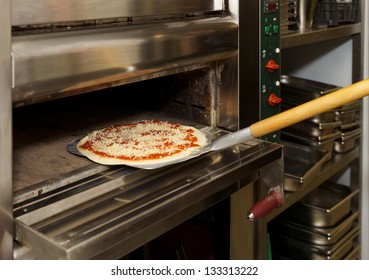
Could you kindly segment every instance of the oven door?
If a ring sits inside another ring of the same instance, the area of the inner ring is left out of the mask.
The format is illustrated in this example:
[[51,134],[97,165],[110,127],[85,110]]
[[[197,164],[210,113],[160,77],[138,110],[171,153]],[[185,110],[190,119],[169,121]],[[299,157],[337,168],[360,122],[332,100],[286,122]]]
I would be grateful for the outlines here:
[[[190,218],[221,201],[245,186],[260,179],[260,172],[264,167],[281,160],[282,146],[258,140],[246,143],[222,151],[210,153],[186,162],[157,170],[143,170],[123,166],[107,167],[94,164],[81,170],[76,170],[59,178],[40,184],[27,191],[23,190],[15,195],[19,201],[14,208],[15,218],[16,237],[15,259],[105,259],[120,258]],[[53,187],[59,185],[58,189],[29,199],[24,199]]]

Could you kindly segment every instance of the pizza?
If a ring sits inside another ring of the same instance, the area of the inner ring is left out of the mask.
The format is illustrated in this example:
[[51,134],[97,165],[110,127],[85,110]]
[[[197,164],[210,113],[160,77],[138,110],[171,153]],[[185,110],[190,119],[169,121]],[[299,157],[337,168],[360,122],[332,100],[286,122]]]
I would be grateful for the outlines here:
[[77,148],[80,153],[95,162],[108,165],[123,164],[137,167],[150,168],[180,161],[186,159],[208,143],[206,136],[199,130],[193,127],[172,122],[157,120],[145,120],[141,121],[121,124],[94,131],[81,139],[77,144]]

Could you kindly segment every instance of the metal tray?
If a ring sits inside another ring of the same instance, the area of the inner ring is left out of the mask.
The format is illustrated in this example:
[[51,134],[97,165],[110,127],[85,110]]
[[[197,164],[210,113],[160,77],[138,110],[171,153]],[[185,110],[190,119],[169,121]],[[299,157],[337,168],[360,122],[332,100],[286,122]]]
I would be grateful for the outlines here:
[[348,124],[355,122],[359,119],[360,110],[355,109],[355,110],[342,111],[338,110],[336,111],[336,115],[335,119],[338,121],[341,121],[343,125]]
[[322,140],[320,136],[320,138],[316,138],[304,137],[303,136],[292,133],[290,133],[282,129],[281,134],[282,140],[309,146],[328,151],[328,152],[332,152],[333,150],[334,145],[334,141],[340,137],[341,136],[341,132],[335,132],[331,135],[328,137],[324,137],[328,139],[326,139]]
[[279,218],[271,223],[271,232],[275,231],[281,234],[309,243],[319,245],[327,246],[331,246],[337,243],[353,226],[354,221],[358,218],[359,214],[358,210],[336,226],[332,227],[324,228],[311,227],[300,223],[292,222],[288,220],[283,218]]
[[355,101],[345,104],[336,110],[340,111],[344,111],[343,112],[347,111],[351,111],[354,110],[359,111],[361,110],[362,102],[361,100],[356,100],[358,101]]
[[319,139],[323,139],[327,137],[331,137],[341,126],[342,125],[340,121],[336,121],[334,122],[320,123],[304,122],[300,122],[294,125],[291,125],[283,130],[292,133],[309,137],[318,137]]
[[356,128],[358,129],[355,129],[347,131],[342,131],[341,135],[341,139],[344,143],[344,141],[348,141],[352,139],[357,138],[357,136],[361,134],[361,128]]
[[359,260],[360,258],[360,246],[354,246],[354,247],[344,258],[344,260]]
[[343,259],[353,250],[354,244],[354,239],[357,238],[360,232],[360,226],[356,226],[352,229],[342,238],[335,244],[331,246],[324,246],[314,245],[291,238],[281,234],[271,234],[271,238],[272,250],[276,255],[281,256],[285,259],[310,260],[339,260]]
[[360,138],[361,134],[361,129],[357,130],[359,131],[354,130],[352,134],[347,134],[347,133],[341,137],[341,140],[336,140],[334,144],[334,151],[337,153],[344,153],[349,151],[355,148],[356,144],[356,140]]
[[323,164],[331,158],[331,153],[327,152],[327,151],[307,146],[285,141],[281,141],[284,146],[284,164],[285,168],[284,185],[284,189],[287,191],[296,191],[302,188],[306,185],[316,176],[320,173],[321,168]]
[[361,120],[357,121],[347,124],[342,124],[341,127],[341,131],[346,131],[358,128],[361,126],[361,121],[359,121]]
[[281,84],[282,96],[283,98],[291,96],[296,99],[299,98],[303,102],[309,101],[336,90],[340,88],[339,86],[319,82],[301,78],[290,76],[281,75]]
[[351,191],[349,187],[331,182],[325,182],[313,191],[286,211],[285,213],[290,220],[303,224],[316,227],[333,227],[350,215],[351,199],[360,191],[358,190]]

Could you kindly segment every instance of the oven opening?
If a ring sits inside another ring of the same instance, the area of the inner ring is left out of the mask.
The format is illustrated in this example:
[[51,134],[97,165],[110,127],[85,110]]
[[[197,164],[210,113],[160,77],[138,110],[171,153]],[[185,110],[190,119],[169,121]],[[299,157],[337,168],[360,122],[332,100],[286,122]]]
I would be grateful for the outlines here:
[[[38,257],[75,259],[160,258],[206,258],[229,259],[230,220],[229,211],[230,195],[251,182],[257,181],[261,167],[281,158],[281,146],[257,141],[239,145],[219,152],[212,152],[179,164],[152,170],[145,170],[124,166],[105,166],[94,163],[86,158],[68,153],[66,145],[94,130],[133,120],[162,119],[202,127],[208,127],[214,135],[229,132],[218,129],[216,123],[220,115],[217,104],[220,86],[214,65],[197,69],[87,93],[14,108],[14,174],[14,214],[16,222],[16,258]],[[201,245],[207,246],[206,254],[200,254],[195,240],[208,240]],[[163,243],[167,244],[165,251],[157,250]],[[189,235],[197,235],[198,239],[188,240]]]
[[134,120],[153,119],[174,120],[181,123],[208,126],[212,125],[213,105],[213,90],[210,84],[210,75],[208,69],[204,68],[190,72],[163,77],[83,94],[17,108],[14,108],[14,190],[17,191],[56,177],[91,164],[89,160],[69,154],[66,150],[67,144],[95,130],[117,124]]

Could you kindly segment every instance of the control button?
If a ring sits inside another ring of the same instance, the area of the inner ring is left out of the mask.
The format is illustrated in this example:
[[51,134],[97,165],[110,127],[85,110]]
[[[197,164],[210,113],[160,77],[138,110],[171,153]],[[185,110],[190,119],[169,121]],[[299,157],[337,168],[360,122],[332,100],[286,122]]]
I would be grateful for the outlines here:
[[273,59],[269,60],[267,64],[265,65],[265,69],[266,68],[268,72],[273,72],[277,70],[279,70],[280,66],[277,64],[276,64],[275,60],[271,60]]
[[276,48],[275,51],[278,55],[279,54],[281,50],[279,49],[281,48]]
[[280,81],[276,81],[275,84],[278,88],[280,85]]
[[265,27],[264,25],[264,33],[265,35],[269,35],[271,31],[272,27],[270,25],[266,25]]
[[282,99],[277,96],[277,95],[273,93],[271,94],[270,94],[268,98],[268,102],[271,107],[273,107],[277,105],[282,102]]
[[272,28],[274,34],[277,34],[279,31],[279,25],[274,24]]

